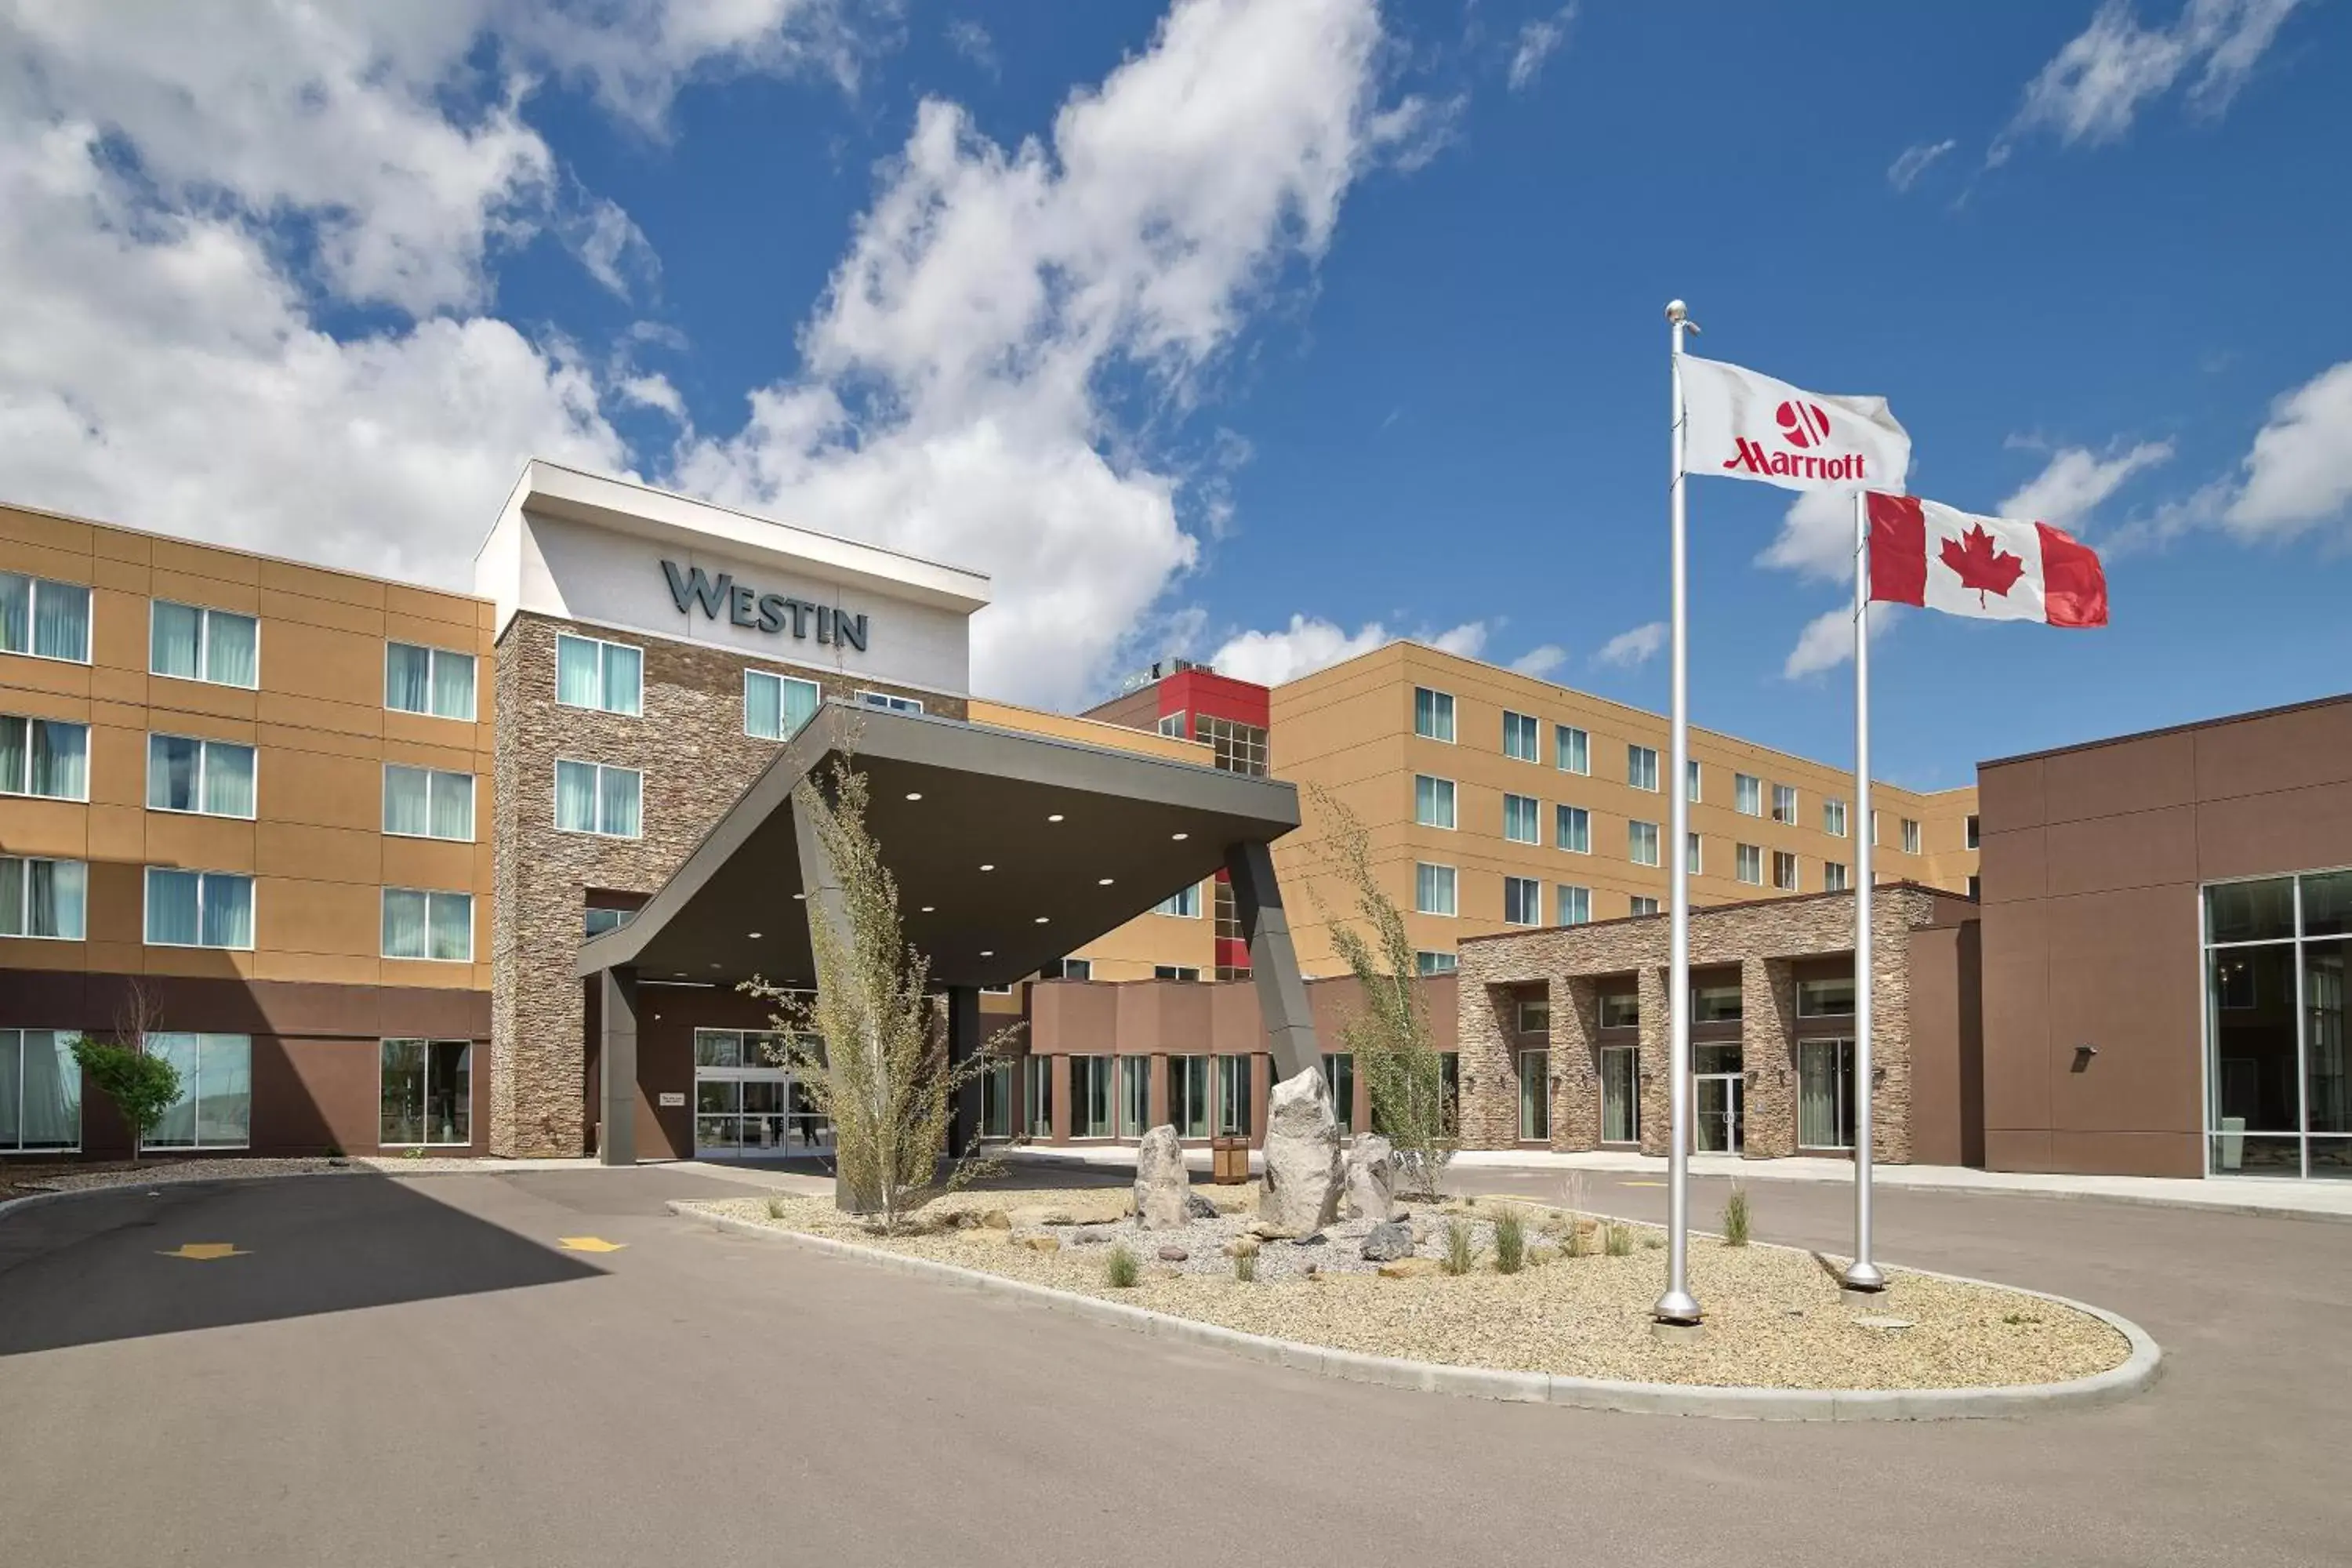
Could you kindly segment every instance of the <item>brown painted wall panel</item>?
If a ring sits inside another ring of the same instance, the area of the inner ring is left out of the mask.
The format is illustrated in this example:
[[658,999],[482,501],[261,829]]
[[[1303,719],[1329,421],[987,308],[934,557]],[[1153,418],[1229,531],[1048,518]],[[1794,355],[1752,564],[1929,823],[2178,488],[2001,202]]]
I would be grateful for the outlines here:
[[[2049,900],[2047,929],[2052,963],[2043,1071],[2053,1130],[2108,1132],[2176,1131],[2194,1136],[2201,1109],[2196,892],[2183,884],[2158,889],[2136,889]],[[2092,1044],[2097,1052],[2076,1070],[2077,1045]]]
[[2352,782],[2352,702],[2337,702],[2220,725],[2197,733],[2197,798],[2207,803]]
[[2058,1130],[2051,1134],[2048,1163],[2041,1168],[2055,1172],[2196,1178],[2203,1173],[2203,1156],[2198,1137],[2192,1132],[2106,1132]]
[[1962,928],[1932,928],[1910,932],[1908,962],[1911,980],[1911,1049],[1914,1091],[1911,1106],[1912,1158],[1926,1164],[1964,1163],[1963,1083],[1965,1079],[1961,998],[1964,979],[1961,959]]
[[1984,1109],[1988,1157],[1994,1157],[1993,1133],[2029,1129],[2046,1130],[2049,1124],[2049,1093],[2046,1075],[2050,979],[2046,900],[1987,904],[1982,923]]
[[2150,888],[2194,881],[2197,874],[2196,807],[2184,805],[2054,823],[2045,829],[2048,895],[2053,900],[2077,894],[2136,888]]
[[1981,888],[1979,900],[1986,904],[2045,897],[2049,893],[2047,834],[2049,830],[2038,825],[1998,832],[1985,831],[1980,837]]
[[2196,799],[2195,741],[2189,733],[2175,733],[2125,744],[2091,746],[2042,758],[2046,821],[2053,824],[2189,805]]
[[[1978,796],[1982,833],[2042,826],[2047,821],[2044,795],[2044,766],[2039,758],[2014,762],[1985,764],[1979,768]],[[1985,878],[1989,890],[1991,878]]]
[[2210,880],[2352,866],[2352,784],[2305,786],[2262,795],[2205,804],[2198,807],[2199,875]]

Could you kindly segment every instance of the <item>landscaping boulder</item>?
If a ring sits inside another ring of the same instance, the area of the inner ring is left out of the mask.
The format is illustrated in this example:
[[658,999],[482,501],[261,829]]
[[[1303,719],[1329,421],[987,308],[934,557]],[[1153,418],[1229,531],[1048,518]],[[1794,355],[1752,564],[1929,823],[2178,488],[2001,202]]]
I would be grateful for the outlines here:
[[1139,1143],[1133,1193],[1133,1210],[1140,1226],[1146,1229],[1183,1229],[1191,1221],[1188,1171],[1176,1131],[1171,1124],[1152,1128]]
[[1359,1134],[1347,1152],[1345,1169],[1345,1195],[1349,1212],[1355,1216],[1384,1223],[1395,1217],[1396,1164],[1391,1142],[1381,1134],[1368,1133]]
[[1433,1275],[1440,1271],[1437,1259],[1417,1257],[1409,1257],[1381,1264],[1377,1271],[1379,1276],[1385,1279],[1414,1279]]
[[1011,1215],[1003,1208],[992,1208],[981,1216],[980,1223],[983,1227],[1003,1230],[1012,1229]]
[[1017,1239],[1017,1244],[1034,1251],[1048,1253],[1060,1251],[1061,1244],[1058,1238],[1045,1235],[1034,1235]]
[[1075,1223],[1073,1215],[1066,1209],[1045,1205],[1026,1205],[1013,1208],[1008,1216],[1011,1228],[1023,1229],[1058,1226],[1069,1226]]
[[1220,1211],[1213,1202],[1205,1197],[1196,1194],[1186,1196],[1187,1213],[1192,1219],[1214,1220],[1220,1218]]
[[1313,1068],[1275,1085],[1270,1096],[1264,1156],[1264,1188],[1258,1210],[1263,1220],[1291,1236],[1318,1232],[1336,1220],[1346,1172],[1336,1116],[1318,1068]]
[[1185,1248],[1174,1246],[1163,1246],[1159,1250],[1157,1256],[1160,1261],[1171,1263],[1182,1263],[1188,1259],[1189,1254]]
[[1411,1227],[1403,1222],[1391,1220],[1376,1226],[1366,1235],[1360,1254],[1364,1259],[1376,1262],[1389,1262],[1410,1256],[1414,1252],[1415,1241]]

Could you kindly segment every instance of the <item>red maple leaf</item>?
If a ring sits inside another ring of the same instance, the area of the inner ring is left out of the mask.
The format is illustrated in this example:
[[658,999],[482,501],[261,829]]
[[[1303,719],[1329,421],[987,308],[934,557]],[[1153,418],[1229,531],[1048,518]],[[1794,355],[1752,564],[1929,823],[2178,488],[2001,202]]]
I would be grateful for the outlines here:
[[1990,534],[1979,523],[1956,539],[1947,538],[1941,546],[1940,560],[1956,574],[1964,587],[1979,590],[1980,607],[1989,604],[1984,595],[1989,592],[2006,596],[2025,569],[2020,556],[1998,549]]

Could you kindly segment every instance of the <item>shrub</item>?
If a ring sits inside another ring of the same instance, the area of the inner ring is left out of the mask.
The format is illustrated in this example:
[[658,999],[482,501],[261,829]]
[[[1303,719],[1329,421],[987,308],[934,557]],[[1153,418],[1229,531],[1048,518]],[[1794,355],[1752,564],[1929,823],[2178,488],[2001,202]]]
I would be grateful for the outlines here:
[[1629,1257],[1633,1250],[1633,1232],[1629,1226],[1611,1223],[1603,1229],[1604,1251],[1611,1257]]
[[1495,1222],[1495,1246],[1496,1272],[1508,1275],[1520,1271],[1526,1260],[1526,1237],[1524,1221],[1520,1214],[1514,1208],[1504,1211]]
[[1475,1257],[1471,1228],[1466,1222],[1457,1219],[1448,1221],[1441,1266],[1444,1273],[1458,1276],[1467,1274],[1474,1268]]
[[1667,1243],[1664,1236],[1655,1231],[1643,1232],[1643,1244],[1645,1249],[1655,1250],[1664,1248]]
[[1247,1284],[1255,1282],[1257,1277],[1258,1255],[1254,1251],[1246,1251],[1237,1255],[1233,1258],[1234,1277],[1237,1282]]
[[1590,1237],[1582,1219],[1572,1217],[1561,1238],[1561,1255],[1569,1259],[1587,1256],[1591,1249]]
[[772,1196],[766,1200],[765,1205],[767,1216],[772,1220],[782,1220],[785,1211],[782,1198]]
[[1134,1288],[1140,1278],[1140,1265],[1135,1254],[1123,1243],[1113,1247],[1108,1256],[1106,1265],[1107,1280],[1110,1287],[1122,1289]]
[[1724,1245],[1731,1247],[1746,1247],[1749,1243],[1750,1217],[1748,1196],[1743,1184],[1735,1182],[1724,1208],[1722,1225]]

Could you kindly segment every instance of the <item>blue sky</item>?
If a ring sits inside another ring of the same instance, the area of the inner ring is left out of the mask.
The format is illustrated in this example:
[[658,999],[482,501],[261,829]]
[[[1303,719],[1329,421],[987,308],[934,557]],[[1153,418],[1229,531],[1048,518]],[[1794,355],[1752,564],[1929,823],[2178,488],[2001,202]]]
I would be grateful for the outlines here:
[[[395,22],[359,4],[257,9],[247,28],[103,29],[72,9],[0,8],[0,198],[23,217],[0,242],[0,465],[6,498],[455,585],[519,463],[532,452],[620,471],[992,571],[1001,597],[977,630],[981,682],[1004,696],[1072,707],[1168,650],[1269,676],[1397,635],[1426,636],[1628,701],[1664,706],[1665,584],[1665,299],[1687,298],[1706,353],[1824,391],[1885,394],[1915,439],[1913,489],[1969,510],[2024,510],[2106,550],[2116,624],[2095,634],[1905,616],[1873,645],[1883,771],[1921,787],[1968,783],[1977,759],[2341,690],[2352,624],[2339,610],[2352,535],[2352,368],[2345,7],[2285,0],[2069,0],[1958,6],[1413,4],[1307,0],[884,6],[846,0],[615,0],[601,7],[457,0]],[[1707,481],[1693,487],[1694,717],[1825,760],[1850,750],[1850,672],[1797,652],[1810,624],[1840,605],[1833,533],[1769,487]]]

